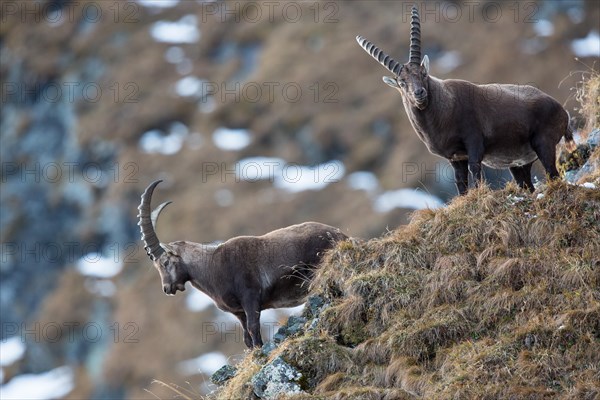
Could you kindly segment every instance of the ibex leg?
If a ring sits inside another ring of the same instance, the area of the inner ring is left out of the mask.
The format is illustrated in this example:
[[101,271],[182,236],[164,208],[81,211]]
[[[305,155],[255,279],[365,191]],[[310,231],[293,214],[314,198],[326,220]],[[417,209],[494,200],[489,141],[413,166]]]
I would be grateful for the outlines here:
[[478,187],[482,180],[482,168],[481,164],[483,159],[484,151],[483,143],[480,142],[478,138],[473,138],[472,141],[466,143],[466,147],[468,156],[468,167],[474,187]]
[[263,343],[262,341],[260,325],[260,306],[257,299],[250,299],[247,303],[243,305],[245,311],[247,322],[247,327],[252,340],[252,347],[262,347]]
[[468,163],[465,159],[464,161],[452,161],[450,162],[454,170],[455,183],[460,196],[465,194],[468,189]]
[[533,162],[525,165],[517,167],[510,167],[509,169],[513,177],[517,183],[521,188],[527,189],[533,192],[534,188],[531,178],[531,169]]
[[253,346],[252,339],[250,335],[249,330],[247,325],[247,321],[245,312],[240,312],[242,313],[235,313],[235,315],[239,320],[242,326],[243,330],[244,338],[244,342],[247,347],[252,348]]
[[[545,169],[547,174],[551,179],[555,179],[559,177],[559,174],[556,167],[556,144],[548,140],[534,138],[531,144],[539,159]],[[538,137],[540,136],[538,133]]]

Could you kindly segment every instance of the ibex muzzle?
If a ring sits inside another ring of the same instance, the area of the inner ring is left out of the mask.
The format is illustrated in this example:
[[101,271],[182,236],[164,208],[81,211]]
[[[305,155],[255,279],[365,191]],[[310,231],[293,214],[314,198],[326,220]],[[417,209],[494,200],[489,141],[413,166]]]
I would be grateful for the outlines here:
[[569,124],[569,115],[555,99],[534,87],[504,84],[477,85],[463,80],[441,80],[429,75],[429,60],[427,56],[421,57],[421,38],[420,19],[417,9],[413,6],[412,15],[409,61],[404,65],[396,61],[362,36],[356,38],[361,47],[392,73],[394,77],[383,77],[384,82],[401,93],[404,107],[412,126],[419,137],[426,145],[431,153],[448,159],[454,169],[457,188],[461,195],[468,190],[470,172],[473,183],[477,186],[482,178],[481,164],[494,168],[508,168],[519,185],[532,191],[531,166],[538,157],[550,178],[557,178],[559,174],[555,166],[556,146],[562,138],[572,147],[573,137]]
[[260,314],[263,309],[298,306],[305,301],[310,281],[325,252],[347,237],[336,228],[315,222],[309,222],[280,229],[261,236],[245,236],[233,238],[219,245],[206,245],[192,242],[180,241],[164,244],[159,241],[156,232],[156,223],[161,212],[170,202],[163,203],[151,212],[151,199],[154,190],[161,180],[150,184],[142,195],[139,210],[139,224],[146,251],[159,272],[164,293],[174,295],[178,290],[183,291],[188,281],[197,289],[210,296],[220,309],[234,314],[240,321],[244,330],[244,342],[249,347],[263,345],[260,330]]

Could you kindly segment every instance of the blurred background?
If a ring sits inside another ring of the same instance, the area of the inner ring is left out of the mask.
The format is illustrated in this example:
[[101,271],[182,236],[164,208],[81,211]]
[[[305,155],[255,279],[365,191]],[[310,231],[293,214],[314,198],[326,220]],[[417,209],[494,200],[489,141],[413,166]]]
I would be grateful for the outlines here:
[[[173,0],[113,1],[3,1],[0,9],[1,147],[0,381],[1,398],[172,398],[173,392],[151,382],[155,379],[180,385],[200,395],[215,389],[208,378],[221,365],[238,361],[246,350],[236,319],[216,309],[208,298],[193,289],[169,298],[162,293],[160,280],[140,242],[136,216],[140,194],[153,179],[165,179],[155,193],[154,204],[174,200],[162,216],[157,230],[161,241],[188,240],[199,242],[221,241],[237,235],[260,234],[295,223],[314,220],[340,227],[347,235],[369,239],[407,222],[412,210],[442,205],[457,193],[447,161],[431,156],[410,127],[399,94],[380,81],[386,72],[355,43],[355,35],[362,34],[400,61],[407,61],[411,2],[392,1],[248,2]],[[556,97],[578,122],[574,88],[591,69],[598,69],[600,2],[571,1],[475,2],[431,1],[415,2],[421,11],[423,53],[430,55],[432,75],[481,83],[496,82],[533,85]],[[271,336],[288,311],[263,312],[263,334]],[[486,171],[491,185],[503,185],[510,175],[497,171]]]

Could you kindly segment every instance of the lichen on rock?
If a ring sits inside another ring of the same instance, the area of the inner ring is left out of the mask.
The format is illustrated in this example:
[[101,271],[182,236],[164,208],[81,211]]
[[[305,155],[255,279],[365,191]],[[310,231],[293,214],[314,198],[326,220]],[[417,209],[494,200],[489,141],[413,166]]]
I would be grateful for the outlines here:
[[255,395],[262,399],[275,399],[284,394],[297,394],[303,392],[299,384],[302,377],[301,373],[285,361],[280,357],[276,357],[274,360],[264,366],[257,374],[253,376],[251,381],[253,386],[253,390]]
[[290,316],[287,322],[284,326],[280,327],[273,337],[273,341],[276,343],[279,343],[288,337],[295,335],[299,333],[303,332],[303,328],[307,321],[306,318],[298,316]]
[[237,372],[237,368],[229,365],[224,365],[215,372],[210,378],[211,382],[217,385],[222,385],[229,380],[235,376]]

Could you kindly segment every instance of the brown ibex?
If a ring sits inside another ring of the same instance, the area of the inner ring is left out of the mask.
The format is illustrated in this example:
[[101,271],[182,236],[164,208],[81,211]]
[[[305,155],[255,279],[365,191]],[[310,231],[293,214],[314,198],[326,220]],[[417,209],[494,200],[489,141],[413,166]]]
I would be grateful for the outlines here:
[[424,142],[431,153],[448,159],[453,167],[457,189],[463,195],[469,187],[469,173],[476,186],[482,178],[481,164],[494,168],[508,168],[519,186],[532,190],[531,169],[533,163],[538,157],[551,179],[559,176],[555,164],[556,146],[563,136],[571,147],[573,140],[567,111],[552,97],[534,87],[508,84],[474,84],[468,81],[451,79],[442,80],[429,75],[429,60],[427,54],[421,59],[420,32],[420,21],[417,9],[413,6],[412,13],[409,61],[405,64],[397,62],[373,44],[360,36],[356,38],[361,47],[392,73],[395,77],[383,77],[384,82],[401,93],[404,107],[412,126],[420,139]]
[[298,306],[305,301],[310,280],[325,251],[335,246],[336,242],[348,239],[339,229],[316,222],[308,222],[276,230],[261,236],[239,236],[218,245],[208,245],[185,241],[178,241],[165,244],[159,242],[155,229],[157,220],[161,212],[170,202],[161,203],[151,214],[151,199],[154,189],[162,180],[158,180],[149,185],[142,195],[139,207],[139,224],[146,251],[160,275],[164,293],[173,296],[178,290],[184,291],[186,282],[190,281],[192,286],[208,295],[221,310],[234,314],[242,324],[245,344],[249,347],[262,346],[260,327],[260,314],[263,309]]

